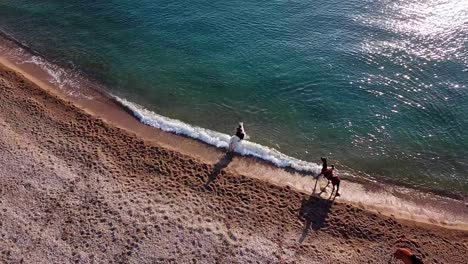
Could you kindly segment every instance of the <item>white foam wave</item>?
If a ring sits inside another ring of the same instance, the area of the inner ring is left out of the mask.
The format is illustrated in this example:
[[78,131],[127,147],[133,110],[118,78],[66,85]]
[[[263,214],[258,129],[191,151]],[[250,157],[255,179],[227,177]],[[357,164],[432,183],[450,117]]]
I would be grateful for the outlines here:
[[77,85],[73,82],[73,78],[63,69],[55,65],[48,62],[42,58],[38,56],[32,56],[28,59],[21,62],[23,63],[27,63],[34,64],[38,66],[46,72],[50,76],[49,81],[54,84],[58,86],[61,90],[65,88],[65,86],[69,86],[73,87]]
[[[137,104],[116,96],[113,96],[115,100],[128,109],[144,124],[160,129],[164,131],[186,136],[196,139],[219,148],[227,148],[231,137],[226,134],[187,124],[179,120],[169,118],[152,112]],[[321,167],[317,164],[297,159],[284,154],[275,149],[245,140],[233,150],[243,156],[252,156],[272,163],[279,167],[289,167],[298,171],[309,172],[315,175],[320,172]]]
[[47,81],[57,87],[62,91],[70,96],[75,97],[80,97],[92,100],[93,98],[81,92],[81,88],[80,84],[84,80],[79,72],[76,72],[72,70],[67,70],[59,66],[48,61],[40,56],[31,54],[27,51],[20,47],[16,47],[8,50],[9,58],[11,60],[15,63],[19,65],[26,64],[30,64],[40,68],[47,76]]

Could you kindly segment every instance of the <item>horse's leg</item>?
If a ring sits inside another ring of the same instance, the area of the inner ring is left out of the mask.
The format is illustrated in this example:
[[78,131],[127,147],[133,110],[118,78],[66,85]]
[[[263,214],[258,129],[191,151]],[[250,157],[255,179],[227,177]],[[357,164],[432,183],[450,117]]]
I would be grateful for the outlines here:
[[316,189],[318,182],[319,177],[317,177],[315,183],[313,190],[312,195],[315,195]]
[[327,190],[325,189],[329,186],[330,182],[328,179],[327,184],[323,189],[325,191]]
[[338,196],[340,196],[339,189],[340,185],[340,181],[338,181],[336,187],[337,185],[337,189],[336,192],[335,197]]
[[234,138],[231,138],[229,144],[228,148],[228,152],[232,152],[234,148]]

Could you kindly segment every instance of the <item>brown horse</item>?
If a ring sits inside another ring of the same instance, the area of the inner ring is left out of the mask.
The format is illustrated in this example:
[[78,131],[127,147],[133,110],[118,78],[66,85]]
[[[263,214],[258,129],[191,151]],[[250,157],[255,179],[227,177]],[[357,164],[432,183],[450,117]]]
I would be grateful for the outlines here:
[[329,184],[331,181],[333,188],[331,194],[332,195],[335,189],[335,185],[337,188],[335,196],[340,196],[339,189],[341,180],[339,176],[337,176],[333,175],[334,167],[335,169],[334,165],[331,165],[331,169],[326,169],[323,173],[324,177],[328,180],[327,185],[322,189],[325,189]]

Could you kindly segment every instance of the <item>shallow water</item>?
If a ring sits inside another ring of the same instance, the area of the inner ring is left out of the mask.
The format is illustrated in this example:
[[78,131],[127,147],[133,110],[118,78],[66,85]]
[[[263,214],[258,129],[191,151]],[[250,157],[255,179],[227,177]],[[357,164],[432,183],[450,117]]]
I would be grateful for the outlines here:
[[111,3],[47,1],[32,3],[28,1],[1,1],[0,6],[0,29],[37,51],[50,61],[67,68],[82,72],[104,84],[110,92],[162,115],[215,131],[232,134],[236,122],[243,120],[252,141],[273,148],[299,159],[318,162],[319,156],[327,156],[343,170],[371,177],[464,194],[468,193],[468,103],[468,3],[463,0],[439,1],[263,1],[259,2],[231,1],[140,1],[136,2],[119,0]]

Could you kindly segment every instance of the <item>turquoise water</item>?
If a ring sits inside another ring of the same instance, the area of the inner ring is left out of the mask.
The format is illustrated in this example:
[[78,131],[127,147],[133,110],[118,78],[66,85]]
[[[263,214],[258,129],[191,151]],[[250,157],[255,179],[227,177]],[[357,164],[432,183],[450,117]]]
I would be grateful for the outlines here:
[[83,73],[103,84],[113,93],[140,104],[157,113],[195,125],[226,133],[232,133],[237,121],[243,121],[252,141],[275,148],[293,157],[318,162],[319,156],[327,156],[345,170],[383,180],[387,180],[468,195],[468,30],[468,2],[464,0],[442,0],[256,1],[129,1],[119,0],[100,3],[93,1],[36,1],[6,1],[0,2],[0,29],[24,43],[52,62]]

